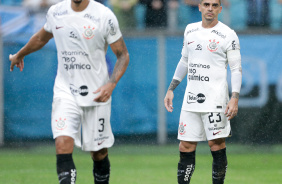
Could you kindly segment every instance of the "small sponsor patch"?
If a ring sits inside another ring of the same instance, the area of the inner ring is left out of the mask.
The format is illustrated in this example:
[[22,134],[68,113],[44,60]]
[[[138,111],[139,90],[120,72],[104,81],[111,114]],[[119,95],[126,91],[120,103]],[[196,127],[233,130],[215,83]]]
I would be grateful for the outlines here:
[[72,84],[70,84],[70,89],[71,93],[75,96],[81,95],[82,96],[87,96],[88,94],[88,87],[85,85],[79,87],[79,88],[75,86]]
[[116,26],[111,19],[108,21],[108,22],[110,29],[109,33],[111,34],[109,35],[113,35],[112,36],[116,34],[117,30],[116,32]]

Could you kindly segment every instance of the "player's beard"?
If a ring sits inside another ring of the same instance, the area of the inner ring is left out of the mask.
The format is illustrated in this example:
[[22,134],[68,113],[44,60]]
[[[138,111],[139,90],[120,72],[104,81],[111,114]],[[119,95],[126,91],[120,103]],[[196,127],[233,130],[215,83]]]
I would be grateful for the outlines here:
[[71,0],[76,4],[80,4],[83,0]]

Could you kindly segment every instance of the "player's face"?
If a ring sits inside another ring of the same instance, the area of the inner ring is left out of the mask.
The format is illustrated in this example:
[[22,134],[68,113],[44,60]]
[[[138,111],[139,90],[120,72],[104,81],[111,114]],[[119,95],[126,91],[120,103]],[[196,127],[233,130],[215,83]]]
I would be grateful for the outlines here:
[[208,21],[212,21],[216,19],[218,19],[218,15],[221,11],[222,10],[222,6],[220,4],[219,0],[203,0],[199,5],[199,9],[202,14],[202,18]]

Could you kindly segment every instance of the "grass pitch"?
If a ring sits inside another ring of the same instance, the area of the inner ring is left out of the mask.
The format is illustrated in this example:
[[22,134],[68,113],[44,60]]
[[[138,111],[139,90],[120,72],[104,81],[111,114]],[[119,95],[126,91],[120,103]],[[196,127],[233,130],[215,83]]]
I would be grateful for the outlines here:
[[[177,184],[177,165],[179,158],[178,145],[156,146],[158,145],[117,145],[109,150],[109,156],[111,163],[111,173],[110,184]],[[228,158],[228,169],[225,184],[282,184],[282,145],[258,147],[237,145],[229,144],[227,148]],[[0,183],[7,184],[54,184],[58,183],[56,172],[56,161],[54,145],[42,145],[29,148],[19,148],[15,149],[4,148],[0,148]],[[196,168],[190,184],[211,184],[211,171],[212,159],[208,145],[203,143],[198,145],[196,159]],[[90,154],[83,152],[76,148],[73,155],[76,166],[78,175],[76,184],[87,184],[94,183],[92,173],[92,162],[90,158]]]

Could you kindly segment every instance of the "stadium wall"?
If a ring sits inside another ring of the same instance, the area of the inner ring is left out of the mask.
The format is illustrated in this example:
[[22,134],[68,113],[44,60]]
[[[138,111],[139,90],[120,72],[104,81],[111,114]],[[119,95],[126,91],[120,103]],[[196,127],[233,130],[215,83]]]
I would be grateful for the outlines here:
[[[282,55],[280,48],[282,41],[281,35],[239,35],[241,47],[243,74],[243,82],[239,104],[239,114],[232,122],[233,136],[230,140],[235,142],[246,143],[282,143],[281,133],[282,129],[281,121],[282,115]],[[24,72],[15,71],[10,73],[8,55],[17,51],[28,41],[29,35],[11,36],[4,38],[4,131],[5,141],[19,141],[53,139],[50,125],[53,85],[57,69],[56,52],[53,40],[41,50],[26,57]],[[129,37],[125,39],[130,55],[130,62],[128,69],[113,93],[111,124],[116,136],[125,136],[151,134],[156,134],[158,127],[158,90],[160,77],[158,61],[159,57],[159,36],[141,37]],[[166,69],[165,73],[166,88],[168,87],[178,62],[181,56],[182,42],[182,36],[166,36],[164,41],[165,57]],[[168,134],[177,134],[179,116],[186,84],[185,79],[175,91],[174,108],[173,113],[165,113],[166,129]],[[107,58],[110,73],[115,63],[115,55],[109,50]]]

